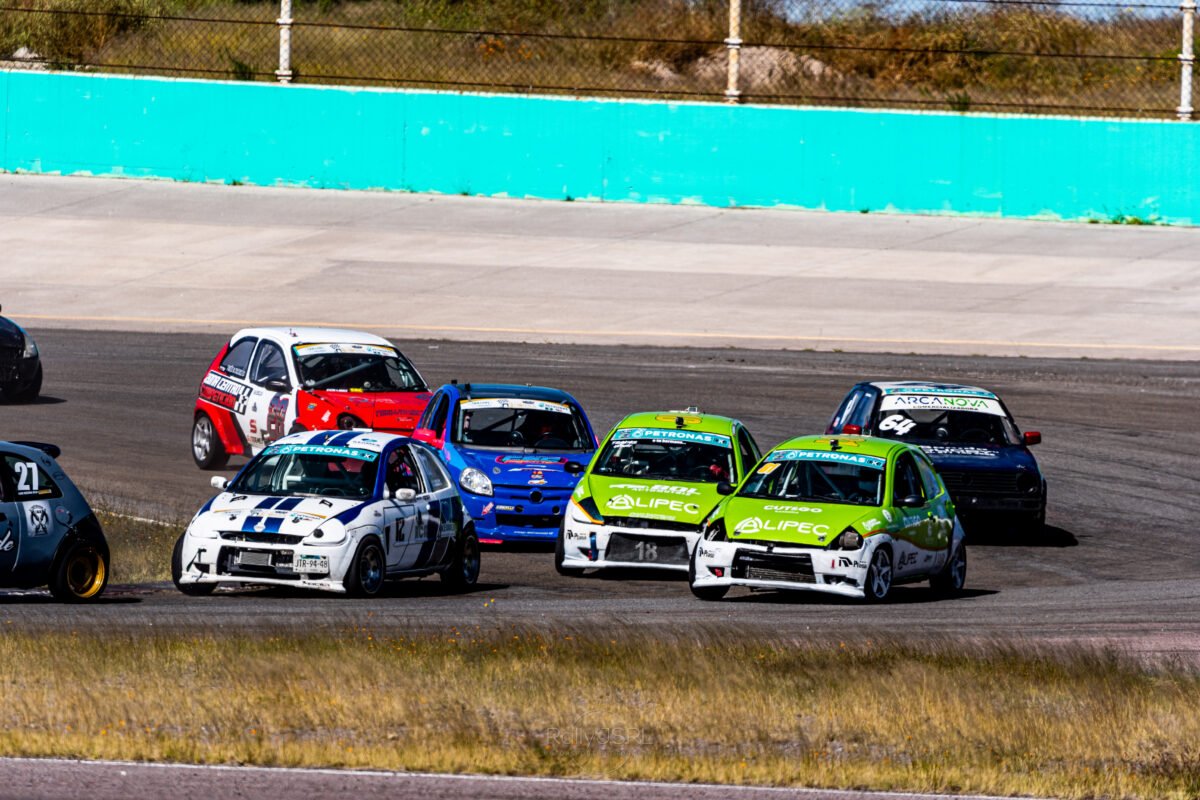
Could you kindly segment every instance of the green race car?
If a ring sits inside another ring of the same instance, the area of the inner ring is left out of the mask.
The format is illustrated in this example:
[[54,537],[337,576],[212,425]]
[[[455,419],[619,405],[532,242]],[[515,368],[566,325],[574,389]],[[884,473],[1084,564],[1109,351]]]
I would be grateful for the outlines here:
[[683,411],[637,413],[626,417],[610,432],[582,476],[565,511],[556,546],[556,567],[561,574],[577,574],[589,568],[642,567],[687,571],[692,550],[700,538],[701,522],[757,462],[761,451],[740,421],[690,409]]
[[704,600],[720,600],[733,585],[764,589],[811,590],[877,601],[885,600],[894,585],[928,580],[937,591],[957,592],[964,586],[966,568],[964,534],[947,491],[930,460],[920,448],[892,440],[858,436],[812,436],[793,439],[774,448],[732,494],[705,519],[703,538],[695,549],[688,571],[693,594]]

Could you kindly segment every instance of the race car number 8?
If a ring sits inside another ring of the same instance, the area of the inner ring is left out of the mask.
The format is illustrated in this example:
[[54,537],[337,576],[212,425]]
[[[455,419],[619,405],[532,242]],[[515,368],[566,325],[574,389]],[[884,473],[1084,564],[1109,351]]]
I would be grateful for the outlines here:
[[37,465],[31,462],[18,462],[14,465],[17,475],[17,489],[18,493],[36,493],[39,489],[39,473]]
[[879,430],[884,431],[894,430],[898,436],[903,436],[910,432],[915,426],[916,422],[901,415],[897,414],[888,417],[880,423]]

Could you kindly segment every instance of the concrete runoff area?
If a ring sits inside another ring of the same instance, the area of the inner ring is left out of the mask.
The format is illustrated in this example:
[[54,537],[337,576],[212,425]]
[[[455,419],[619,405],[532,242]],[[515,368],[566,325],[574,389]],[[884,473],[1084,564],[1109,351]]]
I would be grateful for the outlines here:
[[226,333],[250,323],[333,324],[364,328],[389,336],[476,340],[1068,357],[1195,359],[1200,352],[1200,230],[1000,220],[486,199],[423,195],[180,184],[112,179],[0,175],[0,303],[17,320],[37,327]]

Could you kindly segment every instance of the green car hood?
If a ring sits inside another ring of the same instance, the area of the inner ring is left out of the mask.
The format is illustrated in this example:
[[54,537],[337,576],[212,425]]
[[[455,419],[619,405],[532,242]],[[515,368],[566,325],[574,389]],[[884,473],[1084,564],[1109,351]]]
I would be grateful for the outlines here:
[[662,520],[698,526],[723,497],[716,490],[716,483],[684,482],[601,476],[591,474],[580,484],[584,492],[590,494],[602,516],[633,517]]
[[874,507],[806,502],[801,503],[738,497],[728,498],[722,509],[727,535],[730,540],[765,540],[807,546],[824,547],[851,525],[861,534],[881,526],[886,518],[881,509]]

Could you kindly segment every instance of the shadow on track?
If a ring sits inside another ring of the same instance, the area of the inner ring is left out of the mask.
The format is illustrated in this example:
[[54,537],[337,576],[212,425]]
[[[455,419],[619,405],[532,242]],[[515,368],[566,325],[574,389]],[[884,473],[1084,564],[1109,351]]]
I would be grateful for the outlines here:
[[[761,603],[806,606],[867,606],[862,600],[819,592],[803,591],[772,590],[752,593],[727,598],[724,602],[748,604]],[[949,596],[937,593],[924,586],[914,585],[894,588],[884,605],[910,605],[970,599],[998,594],[998,590],[967,588],[955,595]]]
[[107,605],[118,605],[137,604],[142,602],[141,598],[124,596],[118,597],[102,596],[83,604],[65,603],[54,599],[48,592],[19,591],[0,592],[0,606],[35,605],[56,605],[73,608]]
[[223,590],[214,596],[229,598],[237,597],[282,600],[294,599],[325,600],[332,602],[356,602],[392,599],[408,599],[442,597],[465,597],[510,589],[509,584],[489,583],[479,583],[466,592],[453,589],[437,579],[429,580],[409,580],[389,581],[376,598],[358,598],[327,592],[282,586],[238,586]]
[[1054,548],[1074,547],[1079,545],[1079,540],[1071,531],[1054,525],[1045,525],[1035,529],[1028,525],[980,520],[972,520],[966,528],[968,545],[993,546],[1016,546]]
[[62,404],[68,402],[66,399],[45,395],[40,395],[31,402],[23,402],[5,399],[0,401],[0,405],[11,406],[29,406],[52,405]]

